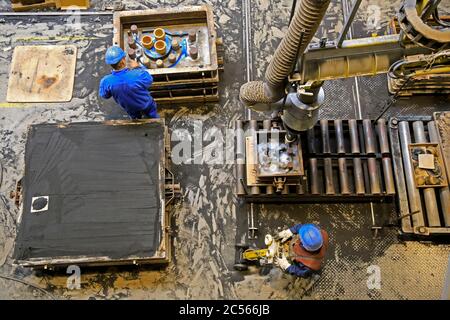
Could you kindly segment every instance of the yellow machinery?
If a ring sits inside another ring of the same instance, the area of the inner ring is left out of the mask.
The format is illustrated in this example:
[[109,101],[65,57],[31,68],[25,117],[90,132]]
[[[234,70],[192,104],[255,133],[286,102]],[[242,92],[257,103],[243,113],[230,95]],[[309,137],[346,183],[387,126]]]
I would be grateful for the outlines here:
[[249,264],[258,264],[261,266],[272,266],[276,259],[279,257],[281,258],[283,255],[288,256],[289,252],[289,242],[281,243],[280,240],[268,234],[265,238],[264,242],[267,247],[263,249],[255,248],[249,248],[247,245],[239,244],[236,245],[236,252],[237,254],[235,263],[234,268],[239,271],[243,271],[247,270]]

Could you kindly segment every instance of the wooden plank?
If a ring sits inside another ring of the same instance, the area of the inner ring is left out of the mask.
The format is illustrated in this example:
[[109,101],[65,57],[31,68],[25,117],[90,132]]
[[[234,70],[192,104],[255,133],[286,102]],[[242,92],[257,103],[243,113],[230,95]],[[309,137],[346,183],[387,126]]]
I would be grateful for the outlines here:
[[73,45],[57,46],[46,45],[44,46],[20,46],[15,48],[12,61],[7,94],[7,102],[66,102],[72,99],[77,52],[77,48]]
[[188,103],[200,103],[211,102],[215,102],[219,101],[219,96],[217,95],[207,95],[203,96],[190,96],[176,97],[172,97],[156,98],[154,99],[158,104],[163,105],[171,104]]

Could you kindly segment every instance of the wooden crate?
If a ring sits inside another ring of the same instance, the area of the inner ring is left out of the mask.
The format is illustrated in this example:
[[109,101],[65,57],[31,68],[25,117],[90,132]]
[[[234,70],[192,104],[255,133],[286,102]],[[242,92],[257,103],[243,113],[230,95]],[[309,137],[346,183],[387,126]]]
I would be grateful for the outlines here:
[[149,69],[154,79],[151,89],[153,96],[158,103],[168,103],[175,104],[189,102],[210,102],[218,100],[217,88],[219,81],[219,72],[222,68],[223,58],[218,56],[218,52],[223,52],[222,40],[218,39],[215,28],[213,11],[211,5],[200,5],[175,8],[129,11],[114,13],[114,44],[119,46],[126,50],[127,46],[125,39],[126,33],[134,23],[140,30],[158,27],[188,29],[194,26],[206,27],[208,37],[206,43],[210,62],[203,65],[176,66],[171,68]]

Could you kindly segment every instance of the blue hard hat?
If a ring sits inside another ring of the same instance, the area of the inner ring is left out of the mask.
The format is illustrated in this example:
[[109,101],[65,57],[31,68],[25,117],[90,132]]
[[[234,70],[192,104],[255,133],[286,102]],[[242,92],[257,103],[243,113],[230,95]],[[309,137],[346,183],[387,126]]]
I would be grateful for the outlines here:
[[322,247],[323,243],[323,239],[322,234],[320,230],[316,225],[312,224],[305,224],[300,228],[299,232],[299,236],[303,246],[306,250],[311,252],[319,250]]
[[117,64],[119,62],[123,59],[126,55],[123,49],[122,49],[118,46],[113,46],[108,48],[106,54],[105,58],[106,64],[111,65]]

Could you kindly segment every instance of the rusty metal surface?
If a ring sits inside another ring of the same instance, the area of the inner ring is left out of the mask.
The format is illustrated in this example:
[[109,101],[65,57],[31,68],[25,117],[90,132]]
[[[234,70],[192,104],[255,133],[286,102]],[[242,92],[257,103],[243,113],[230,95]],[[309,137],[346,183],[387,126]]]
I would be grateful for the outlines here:
[[441,113],[435,113],[434,116],[438,132],[439,140],[443,153],[443,159],[446,169],[448,179],[450,179],[450,112],[443,112]]
[[[335,299],[339,298],[372,299],[440,298],[450,246],[401,241],[397,236],[397,229],[388,227],[382,230],[378,239],[372,239],[370,204],[254,205],[255,223],[259,230],[255,245],[262,246],[263,235],[299,222],[320,222],[330,233],[330,247],[327,263],[319,279],[294,279],[274,269],[267,277],[253,269],[244,274],[233,272],[234,242],[246,242],[248,206],[233,197],[233,165],[173,165],[174,173],[183,188],[183,200],[175,205],[172,218],[177,228],[174,232],[174,261],[167,269],[137,268],[110,268],[82,270],[82,290],[68,290],[66,286],[67,276],[64,269],[58,273],[37,273],[12,266],[8,240],[14,238],[18,213],[12,201],[5,196],[6,192],[15,188],[15,182],[23,173],[23,151],[26,129],[29,124],[50,121],[72,121],[118,119],[126,116],[112,101],[99,100],[97,94],[98,78],[110,71],[102,64],[107,44],[112,42],[112,17],[81,17],[82,29],[69,31],[79,49],[74,92],[75,99],[71,103],[56,105],[47,104],[38,108],[28,105],[11,106],[2,102],[0,121],[0,146],[4,180],[0,188],[0,257],[7,257],[0,273],[24,279],[50,291],[60,299],[167,299],[206,298]],[[232,125],[236,119],[244,119],[247,113],[238,101],[238,89],[246,80],[246,69],[251,68],[253,79],[260,79],[273,51],[282,35],[288,20],[291,0],[265,0],[251,1],[251,66],[247,65],[242,36],[244,28],[244,5],[249,1],[213,0],[213,5],[219,32],[226,46],[226,67],[220,89],[221,100],[218,104],[196,107],[185,105],[176,110],[167,109],[162,112],[171,130],[184,128],[194,137],[213,128],[224,130]],[[357,87],[354,79],[325,82],[326,104],[321,113],[322,118],[356,118],[359,99],[363,117],[374,118],[379,114],[379,104],[387,99],[385,80],[377,78],[361,78]],[[30,17],[22,18],[0,17],[1,42],[4,50],[0,50],[0,101],[5,101],[7,75],[12,51],[7,48],[27,43],[47,43],[49,36],[58,37],[50,43],[67,43],[66,17]],[[354,30],[367,35],[382,30],[368,27],[369,5],[378,5],[381,11],[381,27],[385,27],[401,1],[363,2],[356,18]],[[388,114],[414,115],[427,114],[450,105],[450,99],[431,100],[427,98],[399,101]],[[25,285],[0,278],[0,298],[50,298]],[[341,1],[334,1],[317,39],[327,34],[334,38],[342,24],[339,17]],[[155,1],[128,0],[123,2],[127,9],[134,10],[163,6],[196,5],[198,0]],[[368,266],[380,266],[383,284],[380,290],[367,288]],[[396,221],[391,207],[373,204],[381,225],[390,225]],[[100,9],[111,1],[92,1],[93,8]],[[0,8],[6,10],[9,6],[1,1]]]

